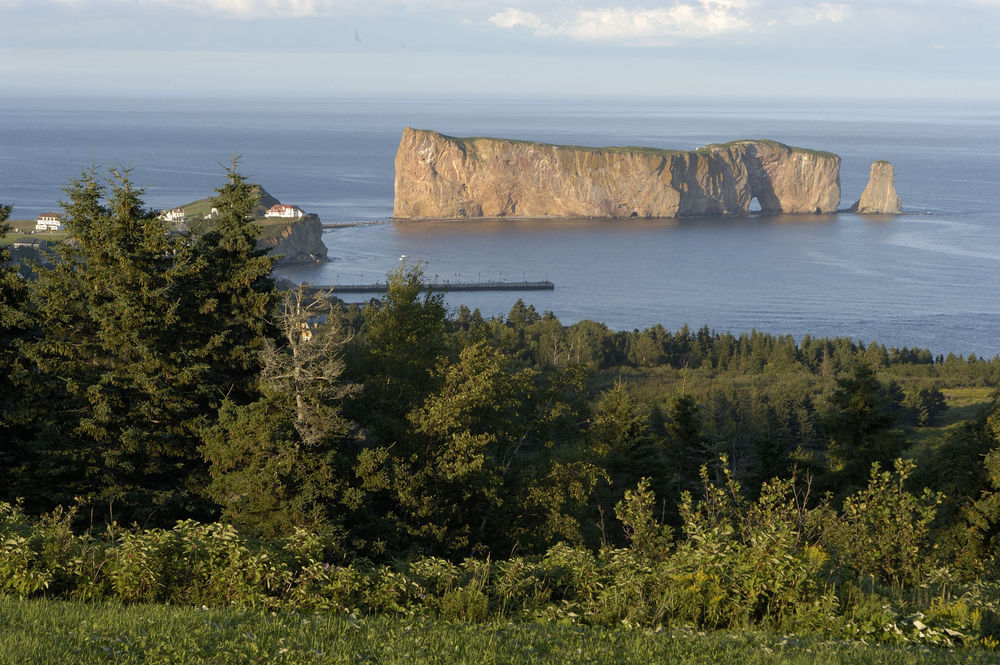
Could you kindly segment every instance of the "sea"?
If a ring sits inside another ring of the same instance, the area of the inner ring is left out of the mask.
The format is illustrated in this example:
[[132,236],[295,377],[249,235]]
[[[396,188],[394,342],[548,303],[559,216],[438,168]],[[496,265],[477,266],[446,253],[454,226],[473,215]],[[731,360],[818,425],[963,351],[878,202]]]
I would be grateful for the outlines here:
[[[554,291],[447,293],[446,302],[453,311],[463,304],[487,316],[504,315],[519,298],[569,324],[588,318],[622,331],[662,324],[673,331],[684,325],[737,334],[754,330],[783,335],[844,336],[863,342],[991,358],[1000,354],[1000,102],[811,99],[577,98],[115,98],[21,97],[0,95],[0,202],[15,204],[13,219],[33,219],[41,212],[58,211],[65,185],[88,168],[128,170],[152,209],[171,208],[209,195],[224,182],[224,166],[238,158],[238,169],[284,203],[295,204],[334,226],[322,234],[331,258],[327,263],[281,268],[280,276],[321,285],[379,282],[402,263],[420,267],[429,281],[552,281]],[[856,200],[865,186],[872,160],[891,160],[905,213],[889,218],[848,213],[675,220],[515,220],[392,222],[394,160],[401,132],[406,125],[458,136],[491,136],[589,146],[627,145],[685,149],[742,138],[768,138],[792,145],[834,152],[841,156],[842,209]]]

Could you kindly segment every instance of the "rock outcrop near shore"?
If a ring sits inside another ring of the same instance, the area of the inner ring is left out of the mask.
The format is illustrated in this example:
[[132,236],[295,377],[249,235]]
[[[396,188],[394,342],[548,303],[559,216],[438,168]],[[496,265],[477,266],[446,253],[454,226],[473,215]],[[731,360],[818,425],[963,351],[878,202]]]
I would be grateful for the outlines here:
[[901,202],[894,185],[894,167],[890,162],[883,160],[872,162],[868,183],[859,200],[852,205],[849,211],[865,214],[902,214]]
[[754,197],[764,213],[830,213],[836,211],[840,199],[839,158],[836,154],[791,147],[770,140],[745,140],[706,146],[692,152],[631,147],[587,148],[488,138],[454,138],[432,131],[405,128],[396,157],[394,217],[402,219],[497,217],[685,217],[747,214]]
[[266,250],[270,256],[278,256],[278,264],[294,264],[311,263],[327,260],[327,254],[328,250],[322,240],[322,225],[318,216],[314,214],[308,214],[300,219],[290,223],[276,234],[259,240],[258,248]]

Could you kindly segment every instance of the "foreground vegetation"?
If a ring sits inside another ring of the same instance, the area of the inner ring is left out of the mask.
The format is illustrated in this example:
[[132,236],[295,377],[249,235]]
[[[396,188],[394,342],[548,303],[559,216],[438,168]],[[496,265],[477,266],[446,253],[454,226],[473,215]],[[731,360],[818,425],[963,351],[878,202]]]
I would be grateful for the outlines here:
[[474,624],[417,617],[364,617],[186,608],[160,606],[18,600],[0,596],[0,615],[6,627],[0,635],[0,664],[47,664],[102,665],[106,663],[162,665],[233,664],[251,663],[300,665],[336,663],[446,663],[450,665],[504,663],[513,665],[541,663],[645,664],[656,663],[739,665],[868,665],[910,665],[983,664],[996,662],[995,652],[974,648],[948,650],[908,645],[872,645],[863,641],[791,636],[755,631],[702,633],[684,629],[588,628],[565,625],[498,622]]
[[[199,234],[170,232],[123,173],[102,182],[92,170],[68,186],[65,221],[76,243],[62,243],[28,282],[18,277],[0,248],[0,592],[15,597],[183,605],[309,614],[323,611],[326,621],[453,621],[498,625],[544,622],[548,626],[716,630],[757,631],[961,649],[994,649],[1000,639],[1000,400],[1000,361],[838,339],[723,333],[703,329],[612,331],[590,320],[567,326],[519,301],[506,317],[486,318],[464,307],[449,315],[440,294],[427,292],[419,267],[394,272],[384,300],[345,308],[329,294],[275,291],[271,259],[256,250],[255,190],[232,166],[211,205],[218,211],[211,229]],[[455,625],[440,631],[490,630]]]

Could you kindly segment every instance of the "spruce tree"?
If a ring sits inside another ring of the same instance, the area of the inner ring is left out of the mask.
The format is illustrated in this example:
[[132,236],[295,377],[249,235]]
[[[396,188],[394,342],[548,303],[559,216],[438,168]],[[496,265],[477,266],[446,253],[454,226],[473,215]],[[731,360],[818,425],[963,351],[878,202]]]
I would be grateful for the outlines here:
[[190,287],[186,293],[186,306],[197,313],[186,322],[186,334],[199,346],[191,350],[192,356],[211,367],[211,385],[218,391],[213,400],[218,404],[224,397],[242,405],[254,399],[253,384],[260,370],[260,353],[268,339],[276,339],[277,332],[268,319],[279,298],[270,275],[274,260],[256,246],[260,230],[252,215],[259,198],[259,189],[237,171],[238,158],[234,157],[230,166],[226,168],[226,183],[217,189],[212,204],[219,212],[214,219],[214,227],[196,238],[185,249],[190,258]]
[[93,167],[66,188],[65,221],[74,241],[60,244],[54,267],[39,270],[31,297],[38,338],[22,345],[32,367],[23,410],[29,412],[35,429],[25,486],[20,489],[39,510],[80,497],[107,518],[163,524],[184,516],[209,517],[215,508],[203,494],[209,478],[199,449],[202,430],[213,421],[226,394],[246,395],[259,369],[258,349],[273,291],[267,274],[271,262],[254,248],[251,195],[235,172],[231,172],[220,228],[202,236],[172,234],[155,212],[145,209],[140,188],[133,187],[128,172],[112,171],[107,184],[100,182]]
[[407,413],[433,391],[439,379],[432,373],[439,359],[446,351],[446,311],[442,294],[431,293],[423,283],[421,268],[402,266],[388,277],[388,289],[381,303],[372,303],[366,307],[359,342],[355,347],[354,362],[348,362],[350,378],[365,385],[358,399],[348,405],[350,417],[365,426],[369,435],[382,443],[407,446]]
[[[0,244],[0,500],[11,500],[15,498],[10,491],[14,486],[23,457],[21,446],[24,436],[24,421],[17,406],[19,391],[18,385],[23,379],[25,371],[18,347],[20,341],[30,332],[30,321],[27,315],[27,291],[26,286],[11,258],[11,252],[7,246]],[[11,230],[7,221],[13,209],[12,205],[0,205],[0,241]]]

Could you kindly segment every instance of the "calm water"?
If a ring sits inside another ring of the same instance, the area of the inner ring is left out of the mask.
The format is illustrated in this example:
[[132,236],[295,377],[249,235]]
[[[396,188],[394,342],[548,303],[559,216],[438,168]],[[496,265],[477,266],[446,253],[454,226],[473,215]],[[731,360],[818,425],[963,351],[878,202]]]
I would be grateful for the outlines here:
[[673,329],[685,324],[738,332],[755,329],[784,334],[841,335],[898,346],[928,347],[935,353],[1000,355],[1000,107],[993,105],[679,101],[551,101],[308,100],[276,106],[248,101],[62,100],[0,99],[0,200],[15,202],[15,218],[28,218],[57,207],[61,187],[85,165],[133,165],[133,180],[148,185],[146,200],[151,207],[170,207],[203,197],[221,182],[221,163],[240,152],[242,170],[284,202],[297,204],[330,222],[380,220],[392,215],[393,157],[404,125],[431,128],[455,135],[492,135],[561,143],[689,148],[736,138],[765,138],[840,153],[843,208],[855,200],[865,185],[871,160],[888,159],[895,163],[897,184],[906,214],[889,220],[850,215],[673,221],[538,221],[397,223],[328,230],[324,236],[332,262],[284,270],[287,277],[319,283],[377,281],[397,266],[402,253],[436,279],[548,279],[556,283],[555,292],[455,294],[448,304],[466,303],[488,314],[505,313],[518,296],[569,323],[588,317],[620,330],[661,324]]

